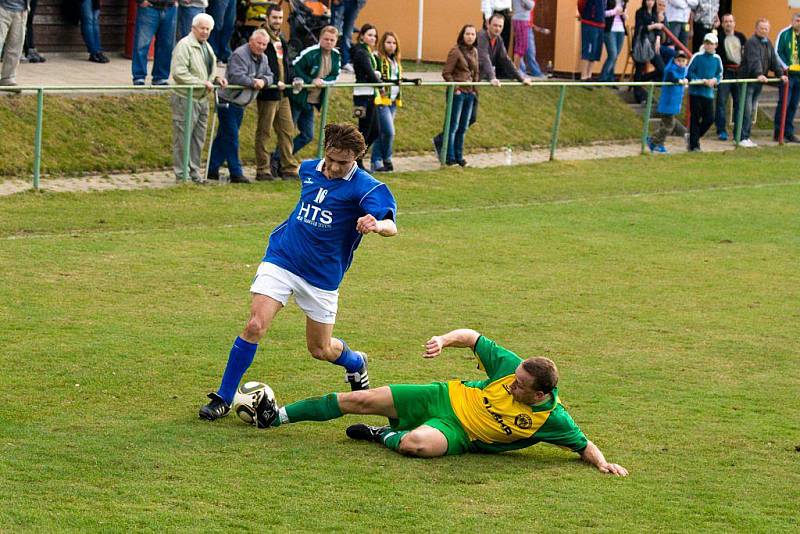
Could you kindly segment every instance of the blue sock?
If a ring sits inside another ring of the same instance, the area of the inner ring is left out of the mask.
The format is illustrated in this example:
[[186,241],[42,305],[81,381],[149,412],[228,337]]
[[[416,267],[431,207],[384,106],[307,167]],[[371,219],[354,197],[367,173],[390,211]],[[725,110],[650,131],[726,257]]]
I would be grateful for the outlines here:
[[254,358],[258,345],[257,343],[250,343],[238,337],[237,337],[232,346],[227,364],[223,376],[220,387],[217,393],[221,397],[230,405],[232,402],[239,384],[244,374],[251,364]]
[[344,367],[350,374],[360,370],[363,365],[363,358],[358,354],[350,349],[348,345],[342,339],[338,339],[343,343],[343,349],[339,358],[332,363]]

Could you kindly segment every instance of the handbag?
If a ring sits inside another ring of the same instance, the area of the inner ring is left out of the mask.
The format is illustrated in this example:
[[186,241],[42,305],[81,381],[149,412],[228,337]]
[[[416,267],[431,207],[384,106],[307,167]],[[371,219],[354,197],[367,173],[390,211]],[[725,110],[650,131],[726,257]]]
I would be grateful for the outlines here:
[[642,32],[641,36],[634,42],[631,53],[634,60],[638,63],[648,63],[655,55],[655,49],[646,32]]

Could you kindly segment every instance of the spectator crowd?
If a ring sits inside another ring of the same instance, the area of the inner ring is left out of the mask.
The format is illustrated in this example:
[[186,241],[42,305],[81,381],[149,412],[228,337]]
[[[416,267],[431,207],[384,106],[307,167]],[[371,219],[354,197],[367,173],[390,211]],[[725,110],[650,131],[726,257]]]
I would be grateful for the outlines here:
[[[400,83],[414,81],[403,76],[400,35],[366,23],[356,30],[356,21],[367,0],[137,0],[132,56],[132,84],[144,85],[148,78],[148,54],[154,39],[154,55],[149,77],[153,85],[187,85],[204,86],[204,90],[175,89],[172,98],[174,172],[183,179],[183,157],[188,139],[189,176],[196,184],[219,178],[220,168],[227,165],[230,182],[250,183],[239,160],[239,131],[246,108],[254,103],[258,114],[255,150],[257,166],[255,180],[298,179],[296,154],[314,138],[315,115],[321,109],[324,88],[336,82],[341,72],[354,73],[356,83],[391,83],[389,87],[355,87],[353,93],[353,116],[371,152],[370,165],[372,172],[393,171],[394,117],[403,104]],[[796,144],[793,123],[800,97],[800,13],[770,42],[770,21],[760,18],[750,38],[738,30],[732,13],[720,13],[719,0],[642,0],[630,25],[627,16],[629,0],[576,0],[581,42],[580,81],[616,81],[615,66],[627,40],[636,81],[663,81],[675,84],[664,88],[658,105],[663,124],[648,141],[651,151],[663,154],[665,137],[682,129],[678,120],[687,83],[691,113],[687,150],[700,150],[700,140],[714,124],[719,140],[728,140],[728,101],[732,100],[734,132],[741,128],[741,146],[756,146],[750,138],[752,117],[768,75],[780,76],[789,90],[782,91],[774,119],[774,136]],[[447,56],[441,77],[450,82],[487,81],[498,87],[503,79],[529,83],[546,76],[536,59],[536,34],[548,35],[552,31],[535,23],[536,0],[481,0],[482,26],[464,24]],[[35,48],[32,22],[37,0],[0,0],[0,47],[2,51],[1,85],[16,85],[16,69],[19,61],[42,62],[46,60]],[[432,139],[435,150],[446,164],[465,166],[464,142],[469,126],[477,120],[478,92],[473,85],[459,85],[455,88],[449,128]],[[100,42],[98,0],[72,0],[91,62],[108,63]],[[211,97],[215,99],[216,129],[205,176],[201,175],[201,154],[208,127]],[[746,86],[719,82],[739,78],[760,80]],[[637,85],[633,92],[637,103],[646,99],[645,90]],[[280,33],[286,19],[290,29],[288,38]],[[186,123],[186,108],[191,107],[191,123]],[[604,65],[598,66],[604,48],[606,52]],[[217,76],[217,68],[225,68],[225,76]]]

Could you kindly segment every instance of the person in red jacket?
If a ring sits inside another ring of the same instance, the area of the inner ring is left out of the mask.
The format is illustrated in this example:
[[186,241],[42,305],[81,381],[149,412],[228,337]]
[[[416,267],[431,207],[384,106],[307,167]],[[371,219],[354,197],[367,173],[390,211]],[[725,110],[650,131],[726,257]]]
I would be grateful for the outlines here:
[[601,56],[605,26],[605,22],[606,0],[578,0],[578,8],[581,25],[581,81],[588,81],[591,79],[593,64],[600,60]]

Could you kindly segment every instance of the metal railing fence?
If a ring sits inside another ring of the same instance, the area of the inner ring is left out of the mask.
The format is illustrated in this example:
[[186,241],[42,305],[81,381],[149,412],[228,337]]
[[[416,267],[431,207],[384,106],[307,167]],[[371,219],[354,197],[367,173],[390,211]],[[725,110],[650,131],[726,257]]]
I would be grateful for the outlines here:
[[[134,92],[187,90],[186,99],[185,125],[191,124],[193,95],[195,90],[206,90],[204,86],[174,85],[161,86],[117,85],[98,86],[28,86],[0,87],[0,92],[35,92],[37,96],[36,124],[34,138],[33,188],[39,191],[42,154],[42,141],[44,98],[45,92],[59,93],[70,92]],[[320,159],[324,154],[324,128],[327,123],[330,94],[336,89],[359,87],[391,87],[399,85],[406,87],[446,87],[446,95],[440,163],[445,166],[449,140],[449,132],[451,121],[453,98],[457,87],[471,86],[478,87],[495,87],[491,82],[436,82],[371,83],[329,83],[323,88],[320,109],[317,155]],[[560,87],[550,142],[550,161],[556,159],[560,122],[568,88],[573,87],[587,88],[594,87],[647,87],[647,94],[641,138],[641,153],[646,155],[650,121],[656,87],[676,84],[661,82],[591,82],[559,81],[535,81],[527,86],[532,88],[549,87]],[[741,85],[734,144],[739,147],[745,105],[744,100],[748,84],[761,83],[756,79],[739,79],[735,80],[724,80],[720,83]],[[185,126],[184,135],[182,181],[189,181],[189,167],[191,128]],[[783,83],[782,126],[779,133],[779,143],[783,145],[784,127],[787,113],[788,85],[779,78],[770,78],[766,83]],[[497,88],[526,86],[521,82],[505,81]],[[703,81],[694,81],[688,85],[703,85]],[[306,84],[302,87],[313,88],[313,84]],[[227,86],[234,89],[240,86]]]

